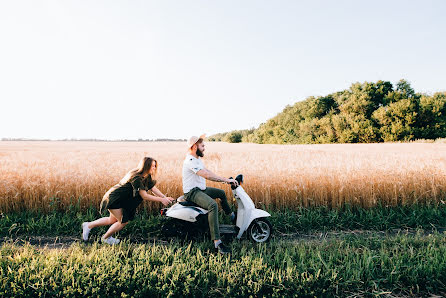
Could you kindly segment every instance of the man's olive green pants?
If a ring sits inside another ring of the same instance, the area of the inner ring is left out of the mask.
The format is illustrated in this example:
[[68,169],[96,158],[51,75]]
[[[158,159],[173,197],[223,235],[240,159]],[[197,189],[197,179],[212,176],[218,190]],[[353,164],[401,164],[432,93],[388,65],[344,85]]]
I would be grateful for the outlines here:
[[208,187],[204,190],[200,190],[199,188],[195,188],[188,192],[185,196],[186,200],[193,202],[204,209],[208,210],[208,219],[211,236],[212,240],[220,239],[220,235],[218,219],[218,205],[215,199],[218,198],[221,200],[222,207],[225,213],[229,215],[232,212],[228,203],[226,195],[224,191],[220,189]]

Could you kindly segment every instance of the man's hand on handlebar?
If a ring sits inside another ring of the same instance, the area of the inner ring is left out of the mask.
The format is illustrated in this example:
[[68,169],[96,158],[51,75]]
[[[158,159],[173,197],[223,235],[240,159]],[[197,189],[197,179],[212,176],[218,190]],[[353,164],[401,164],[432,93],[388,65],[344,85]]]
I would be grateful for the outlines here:
[[232,179],[229,179],[225,182],[232,185],[235,185],[237,187],[239,184],[237,180],[230,178]]

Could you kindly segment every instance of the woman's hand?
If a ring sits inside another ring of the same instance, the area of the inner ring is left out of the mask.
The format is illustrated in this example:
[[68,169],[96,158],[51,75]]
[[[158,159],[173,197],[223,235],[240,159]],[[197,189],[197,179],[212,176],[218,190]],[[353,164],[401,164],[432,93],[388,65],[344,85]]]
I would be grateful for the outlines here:
[[161,199],[160,197],[160,202],[165,206],[166,206],[173,202],[175,199],[171,197],[162,197]]

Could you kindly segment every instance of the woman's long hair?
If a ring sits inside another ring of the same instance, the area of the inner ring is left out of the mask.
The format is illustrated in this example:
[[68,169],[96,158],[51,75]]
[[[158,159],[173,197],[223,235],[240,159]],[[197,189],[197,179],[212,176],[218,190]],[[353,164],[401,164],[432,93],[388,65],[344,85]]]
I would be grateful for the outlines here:
[[[143,157],[140,161],[137,168],[134,169],[128,172],[125,176],[120,182],[120,184],[124,184],[131,180],[137,176],[141,176],[143,181],[152,180],[156,175],[158,164],[156,160],[150,157]],[[156,169],[154,174],[153,175],[149,174],[149,172],[151,168],[153,162],[155,162]]]
[[[120,182],[116,185],[108,190],[104,196],[101,202],[100,207],[100,211],[101,215],[105,210],[104,210],[107,205],[108,197],[110,193],[116,189],[119,185],[123,185],[130,181],[134,178],[139,175],[142,179],[144,183],[155,185],[156,181],[152,179],[156,176],[157,168],[158,164],[156,160],[150,157],[143,157],[139,163],[138,167],[128,172]],[[153,161],[156,166],[155,173],[152,175],[147,173],[151,170],[150,169]],[[142,177],[147,176],[144,178]]]

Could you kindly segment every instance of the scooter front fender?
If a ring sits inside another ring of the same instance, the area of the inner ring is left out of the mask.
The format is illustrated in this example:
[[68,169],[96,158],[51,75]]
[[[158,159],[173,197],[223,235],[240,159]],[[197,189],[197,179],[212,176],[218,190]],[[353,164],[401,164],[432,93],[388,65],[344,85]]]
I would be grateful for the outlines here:
[[258,218],[266,217],[270,217],[271,215],[267,212],[261,209],[255,209],[251,211],[251,214],[249,222],[251,223],[254,220]]
[[250,210],[246,210],[245,213],[245,217],[241,226],[238,234],[237,237],[239,239],[241,238],[243,234],[248,228],[253,221],[258,218],[268,217],[272,216],[269,213],[263,210],[259,209],[254,209]]

